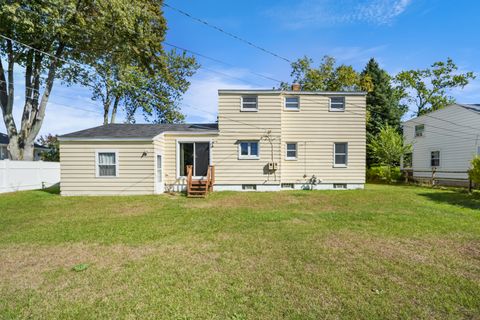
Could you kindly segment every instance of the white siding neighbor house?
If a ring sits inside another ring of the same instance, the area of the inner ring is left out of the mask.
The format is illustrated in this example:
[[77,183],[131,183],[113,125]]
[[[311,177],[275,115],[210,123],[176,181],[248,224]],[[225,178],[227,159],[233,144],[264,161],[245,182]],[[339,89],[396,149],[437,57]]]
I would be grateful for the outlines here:
[[403,162],[403,167],[412,169],[414,178],[418,180],[431,179],[433,173],[437,181],[446,184],[458,184],[463,185],[468,183],[468,176],[467,172],[470,167],[470,162],[476,155],[480,154],[480,104],[454,104],[443,109],[420,116],[404,122],[403,127],[405,143],[414,145],[412,155],[404,158],[412,159]]
[[308,92],[297,89],[292,91],[270,90],[219,90],[218,123],[206,124],[110,124],[60,136],[61,190],[62,195],[148,194],[185,190],[192,194],[201,194],[201,188],[216,191],[226,190],[263,191],[273,191],[285,189],[354,189],[363,188],[365,181],[365,159],[366,137],[365,116],[366,102],[364,92]]

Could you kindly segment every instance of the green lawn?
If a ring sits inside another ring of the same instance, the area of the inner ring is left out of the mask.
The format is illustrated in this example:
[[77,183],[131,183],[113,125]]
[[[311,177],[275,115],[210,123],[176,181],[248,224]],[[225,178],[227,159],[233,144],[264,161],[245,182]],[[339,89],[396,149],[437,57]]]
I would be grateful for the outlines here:
[[[271,193],[213,193],[206,199],[190,199],[180,195],[116,197],[63,197],[42,191],[20,192],[0,196],[0,318],[66,319],[119,318],[159,319],[333,319],[480,318],[480,195],[415,187],[368,185],[365,191],[298,191]],[[74,271],[73,267],[81,263],[88,264],[87,270]]]

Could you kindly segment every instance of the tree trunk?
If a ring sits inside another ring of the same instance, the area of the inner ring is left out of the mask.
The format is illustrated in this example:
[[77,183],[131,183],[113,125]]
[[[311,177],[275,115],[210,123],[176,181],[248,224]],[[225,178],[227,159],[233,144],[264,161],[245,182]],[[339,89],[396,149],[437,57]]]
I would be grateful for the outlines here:
[[117,110],[119,102],[119,96],[115,96],[115,98],[112,110],[111,119],[110,123],[115,123]]

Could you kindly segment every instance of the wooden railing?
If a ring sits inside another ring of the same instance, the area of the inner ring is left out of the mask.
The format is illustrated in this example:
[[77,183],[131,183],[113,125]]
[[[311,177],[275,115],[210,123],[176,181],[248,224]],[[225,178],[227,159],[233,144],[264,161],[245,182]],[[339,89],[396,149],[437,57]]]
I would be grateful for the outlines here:
[[192,165],[188,165],[186,166],[187,176],[187,194],[189,194],[191,190],[192,186],[192,181],[193,173],[192,175],[193,170],[193,166]]

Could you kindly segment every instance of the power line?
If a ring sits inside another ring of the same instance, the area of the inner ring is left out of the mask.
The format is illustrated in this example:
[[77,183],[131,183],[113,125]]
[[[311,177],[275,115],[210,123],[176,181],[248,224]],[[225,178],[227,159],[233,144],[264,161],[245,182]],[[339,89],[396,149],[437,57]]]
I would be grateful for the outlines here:
[[[163,44],[174,48],[188,52],[195,55],[215,62],[218,63],[231,67],[238,67],[230,63],[220,60],[219,59],[210,57],[204,54],[199,53],[185,48],[165,42],[163,42]],[[259,77],[276,82],[277,83],[283,83],[283,81],[281,80],[276,79],[266,75],[249,70],[248,71],[248,72]]]
[[174,7],[170,5],[165,2],[163,2],[162,6],[166,7],[191,19],[195,21],[211,28],[227,35],[252,47],[262,51],[277,58],[287,62],[291,64],[293,61],[262,47],[251,42],[221,28],[210,23],[202,19],[194,17],[194,16],[180,9]]

